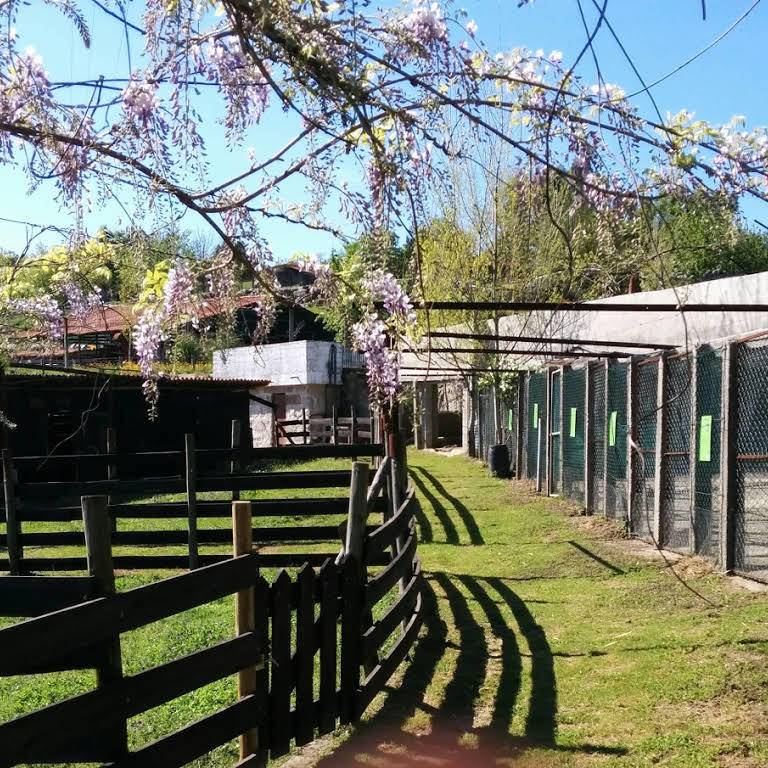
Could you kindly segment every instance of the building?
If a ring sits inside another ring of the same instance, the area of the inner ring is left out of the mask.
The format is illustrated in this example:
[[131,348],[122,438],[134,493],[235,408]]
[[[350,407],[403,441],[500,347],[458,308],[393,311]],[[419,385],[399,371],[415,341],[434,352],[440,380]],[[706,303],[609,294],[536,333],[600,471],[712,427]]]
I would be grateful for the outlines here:
[[276,421],[316,417],[329,418],[335,409],[338,415],[348,415],[354,410],[356,416],[368,416],[368,393],[362,368],[363,357],[346,349],[336,342],[303,340],[215,351],[213,359],[213,378],[264,379],[269,383],[251,387],[250,425],[255,446],[273,445]]
[[[3,447],[10,448],[13,456],[38,456],[105,452],[107,445],[107,430],[111,429],[116,450],[128,453],[144,451],[183,451],[186,433],[194,434],[199,448],[223,448],[231,445],[233,420],[237,419],[241,424],[240,440],[243,445],[251,439],[248,429],[249,393],[252,387],[264,387],[267,381],[234,381],[195,376],[164,377],[159,380],[160,399],[156,419],[150,421],[139,375],[106,373],[84,370],[69,372],[16,368],[0,377],[0,408],[16,426],[2,429]],[[153,459],[152,465],[135,469],[160,475],[169,473]],[[59,461],[54,470],[71,479],[73,468],[64,467]],[[55,471],[50,467],[41,471]]]

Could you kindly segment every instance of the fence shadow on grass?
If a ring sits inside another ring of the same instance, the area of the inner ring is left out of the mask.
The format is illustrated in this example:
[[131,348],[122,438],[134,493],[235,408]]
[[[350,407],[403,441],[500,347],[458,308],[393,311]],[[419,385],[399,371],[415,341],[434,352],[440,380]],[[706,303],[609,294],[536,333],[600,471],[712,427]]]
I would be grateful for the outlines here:
[[[458,530],[453,518],[454,513],[458,515],[469,536],[471,545],[481,545],[485,542],[475,518],[465,504],[446,490],[444,486],[433,474],[421,467],[412,467],[409,471],[410,477],[416,487],[422,493],[433,508],[438,519],[445,530],[447,543],[454,544],[459,544]],[[437,497],[439,495],[448,504],[449,508]],[[424,477],[419,477],[419,473]],[[425,481],[429,483],[428,487]]]
[[[411,469],[409,473],[412,482],[416,489],[425,499],[444,531],[446,543],[455,545],[459,543],[458,531],[454,522],[449,515],[445,507],[427,487],[423,480]],[[426,511],[420,503],[419,508],[424,516],[418,519],[420,523],[422,519],[426,519]],[[435,541],[432,536],[431,541]]]
[[[557,691],[553,656],[544,632],[523,601],[504,580],[435,572],[426,574],[423,592],[425,624],[422,635],[403,671],[402,680],[386,688],[387,696],[380,710],[358,728],[348,741],[318,763],[318,768],[361,768],[367,766],[406,768],[429,765],[433,768],[485,768],[520,756],[530,749],[617,755],[626,753],[623,748],[595,745],[559,746],[556,742]],[[520,701],[523,655],[530,656],[531,691],[527,704]],[[516,708],[527,705],[524,736],[509,735],[509,728]],[[458,635],[457,642],[449,642],[449,624]],[[434,706],[424,697],[440,701]]]

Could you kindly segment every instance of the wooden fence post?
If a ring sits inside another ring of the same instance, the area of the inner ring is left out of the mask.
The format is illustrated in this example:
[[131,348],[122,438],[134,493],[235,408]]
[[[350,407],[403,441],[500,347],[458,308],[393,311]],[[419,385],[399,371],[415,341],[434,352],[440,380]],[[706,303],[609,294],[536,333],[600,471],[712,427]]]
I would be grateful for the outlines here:
[[305,446],[308,442],[307,437],[307,431],[308,427],[306,413],[306,408],[302,407],[302,435],[303,443]]
[[357,419],[355,410],[354,406],[351,406],[351,422],[350,443],[354,445],[357,441],[356,439],[357,425]]
[[343,599],[342,622],[341,663],[341,723],[353,722],[355,718],[357,694],[360,683],[362,620],[364,605],[364,548],[369,466],[366,462],[353,462],[343,568]]
[[188,534],[189,570],[197,569],[199,563],[198,550],[197,525],[196,494],[196,470],[195,441],[194,434],[188,433],[185,436],[186,480],[187,500]]
[[[239,452],[241,444],[241,426],[239,418],[231,420],[231,452],[230,473],[234,474],[242,469],[240,466],[240,461],[236,457]],[[232,490],[232,501],[238,501],[240,498],[240,490]]]
[[13,465],[9,449],[2,449],[3,476],[6,522],[6,535],[9,563],[9,572],[13,575],[19,575],[21,571],[23,555],[23,550],[19,540],[20,528],[17,516],[16,501],[16,471]]
[[[236,557],[251,553],[253,548],[252,531],[252,506],[250,501],[235,500],[232,504],[233,546],[233,556]],[[237,636],[256,632],[256,617],[255,590],[253,586],[237,592],[235,596],[235,626]],[[238,671],[238,697],[242,699],[257,692],[257,675],[260,668],[259,664]],[[239,737],[240,760],[258,752],[259,748],[259,732],[257,727],[252,727]],[[258,579],[258,570],[254,575],[254,585]]]
[[[106,496],[81,496],[81,504],[87,556],[88,573],[94,580],[94,592],[96,596],[109,598],[115,594],[115,582],[111,542],[111,525]],[[97,671],[97,684],[99,688],[107,688],[123,679],[120,639],[119,634],[106,641]],[[127,723],[124,719],[109,735],[111,749],[115,750],[116,757],[127,752]]]
[[335,405],[332,405],[332,438],[331,440],[333,445],[338,445],[338,423],[337,410]]

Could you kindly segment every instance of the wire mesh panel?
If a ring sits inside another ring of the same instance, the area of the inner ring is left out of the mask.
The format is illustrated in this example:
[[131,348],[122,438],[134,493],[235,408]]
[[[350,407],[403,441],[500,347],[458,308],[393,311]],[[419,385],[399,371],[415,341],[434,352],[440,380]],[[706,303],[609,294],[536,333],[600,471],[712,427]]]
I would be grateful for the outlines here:
[[[535,480],[537,476],[537,458],[540,449],[540,468],[541,478],[545,477],[546,468],[545,463],[547,414],[546,401],[546,372],[538,372],[531,375],[529,384],[528,401],[528,430],[527,453],[527,471],[528,477]],[[539,450],[539,422],[544,433],[541,437],[541,444]]]
[[486,464],[488,460],[488,451],[490,446],[496,444],[496,437],[494,405],[494,395],[492,390],[488,389],[480,391],[478,396],[479,408],[478,420],[479,426],[479,458]]
[[584,477],[585,443],[584,434],[585,422],[584,417],[586,373],[584,369],[574,369],[569,367],[565,369],[563,377],[563,456],[562,478],[563,496],[583,503],[584,497]]
[[608,389],[607,393],[608,407],[606,473],[606,514],[609,518],[622,519],[626,516],[627,502],[626,464],[627,434],[627,365],[622,363],[611,363],[608,369]]
[[716,563],[720,564],[721,500],[721,444],[722,352],[709,346],[699,347],[697,358],[695,410],[696,443],[693,447],[695,472],[694,485],[694,519],[695,551],[711,559]]
[[632,506],[633,514],[630,523],[630,530],[632,534],[648,541],[652,540],[653,523],[657,417],[657,395],[659,358],[640,360],[635,369],[635,383],[633,389],[633,410],[635,425],[635,441],[639,448],[639,454],[634,462],[634,473],[632,485]]
[[604,472],[606,419],[605,418],[605,369],[603,365],[594,365],[589,367],[590,387],[589,417],[590,433],[589,439],[590,449],[590,496],[592,500],[592,507],[591,512],[602,514],[604,510],[605,494]]
[[561,494],[561,442],[562,438],[560,421],[562,394],[562,378],[560,370],[551,372],[550,387],[550,404],[549,423],[550,445],[549,455],[550,483],[550,494]]
[[733,559],[734,569],[753,578],[768,580],[768,404],[765,393],[765,385],[768,380],[768,339],[736,345],[736,360],[737,402],[735,439],[736,459],[735,465],[736,499],[733,522]]
[[661,526],[661,543],[665,548],[686,552],[691,551],[693,535],[690,472],[691,390],[692,370],[689,355],[677,355],[665,359],[665,425],[663,439]]

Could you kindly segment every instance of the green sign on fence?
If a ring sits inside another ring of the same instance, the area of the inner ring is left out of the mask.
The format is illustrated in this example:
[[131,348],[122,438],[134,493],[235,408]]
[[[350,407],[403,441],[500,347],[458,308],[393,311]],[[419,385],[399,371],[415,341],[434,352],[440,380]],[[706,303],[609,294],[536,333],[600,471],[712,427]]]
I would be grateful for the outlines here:
[[616,442],[617,411],[611,411],[609,419],[609,446],[615,446]]
[[538,420],[538,403],[534,403],[533,406],[533,420],[532,427],[537,430]]
[[700,462],[711,462],[711,447],[712,425],[712,415],[702,415],[700,420],[699,439],[699,455],[698,457]]
[[576,436],[577,410],[577,407],[570,407],[570,430],[569,434],[572,439]]
[[513,427],[513,410],[509,408],[508,413],[508,430],[511,431]]

